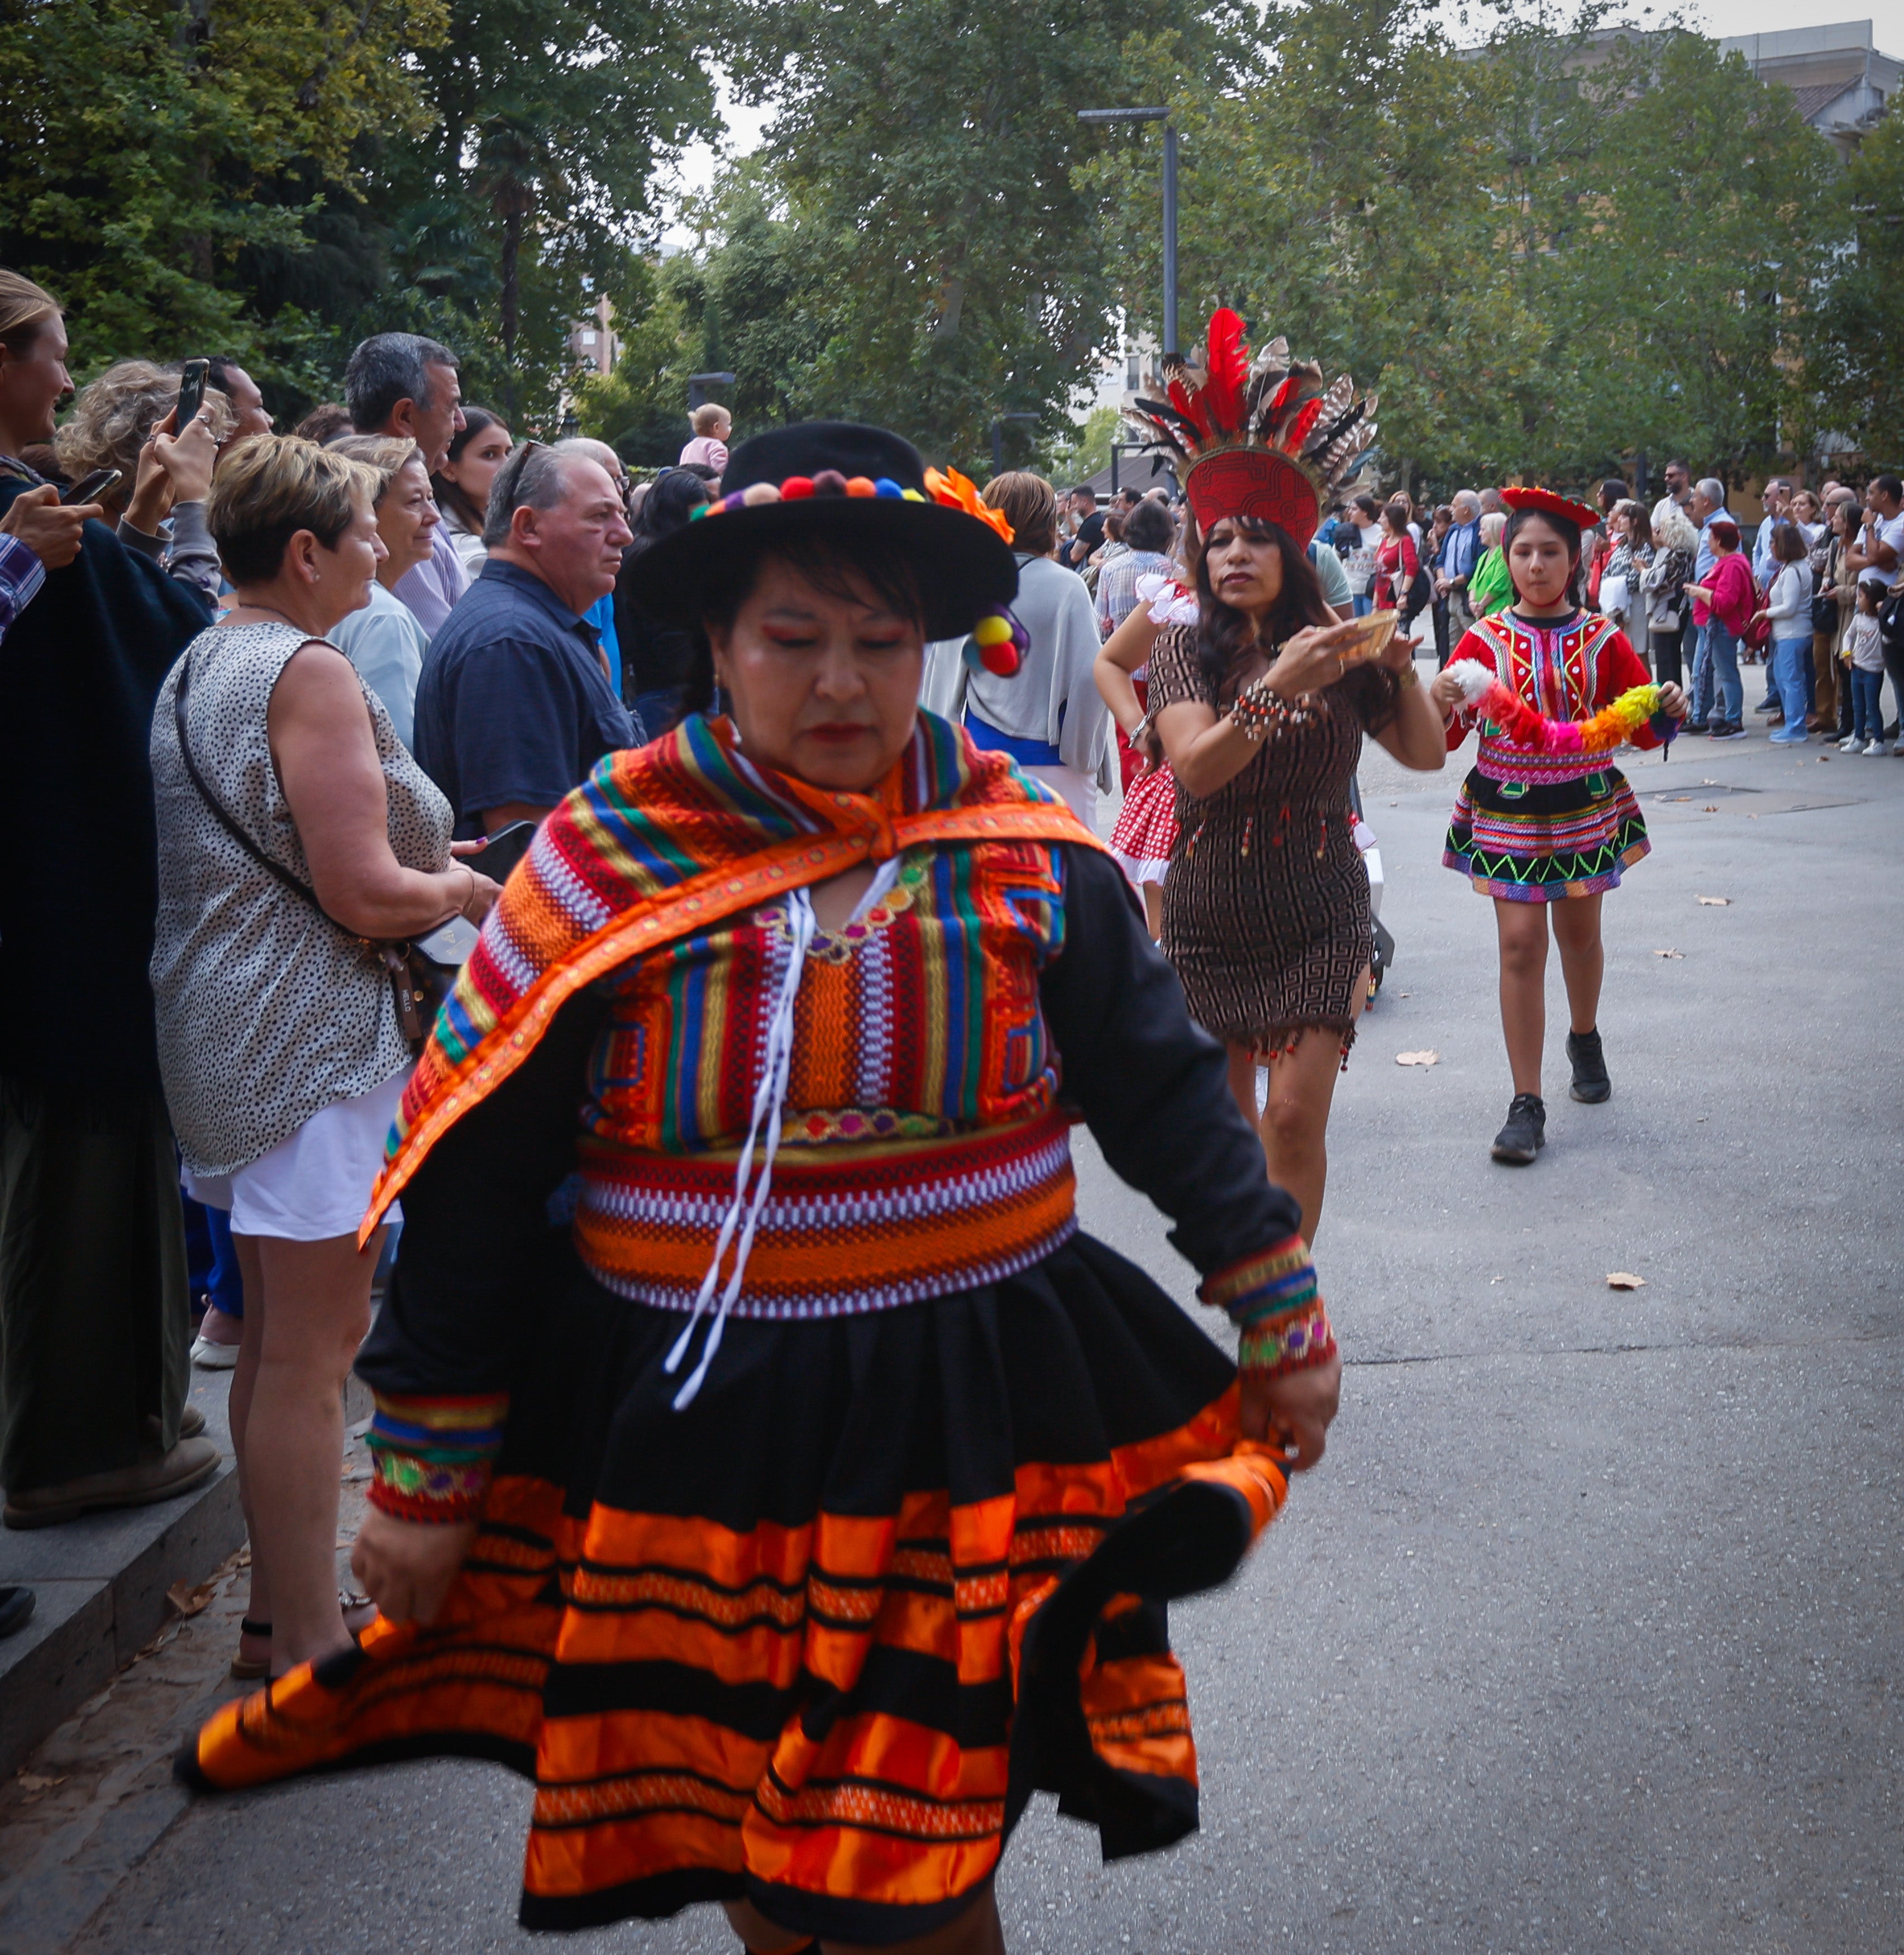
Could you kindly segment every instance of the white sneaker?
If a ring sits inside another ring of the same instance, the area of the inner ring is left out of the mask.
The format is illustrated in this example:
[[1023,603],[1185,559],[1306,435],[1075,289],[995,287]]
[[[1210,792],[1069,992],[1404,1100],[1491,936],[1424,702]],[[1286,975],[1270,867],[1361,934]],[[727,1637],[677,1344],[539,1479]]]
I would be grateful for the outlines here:
[[1874,739],[1862,749],[1865,756],[1881,755],[1886,753],[1887,750],[1881,740]]
[[211,1370],[231,1369],[235,1367],[239,1353],[239,1346],[214,1342],[201,1335],[196,1338],[191,1347],[190,1355],[191,1362],[199,1368]]
[[1847,753],[1855,752],[1860,751],[1861,743],[1855,734],[1837,742],[1839,751]]

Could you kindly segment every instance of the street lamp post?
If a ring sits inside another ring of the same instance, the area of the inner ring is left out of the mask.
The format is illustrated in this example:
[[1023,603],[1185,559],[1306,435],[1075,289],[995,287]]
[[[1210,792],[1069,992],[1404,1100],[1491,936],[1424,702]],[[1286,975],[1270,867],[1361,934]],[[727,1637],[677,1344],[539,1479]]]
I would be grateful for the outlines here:
[[1078,111],[1078,120],[1090,124],[1162,121],[1165,125],[1163,177],[1163,351],[1178,351],[1177,206],[1177,135],[1167,107],[1139,108]]
[[1032,412],[1015,412],[1002,414],[994,418],[991,424],[991,442],[994,476],[1004,473],[1002,434],[1004,426],[1009,423],[1035,423],[1041,418],[1038,414]]

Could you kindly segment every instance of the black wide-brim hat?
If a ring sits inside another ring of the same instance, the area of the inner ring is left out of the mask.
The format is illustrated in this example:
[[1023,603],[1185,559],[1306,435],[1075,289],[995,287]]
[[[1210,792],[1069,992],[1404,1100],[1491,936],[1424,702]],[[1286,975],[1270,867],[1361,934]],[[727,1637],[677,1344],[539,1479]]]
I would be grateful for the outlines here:
[[834,537],[867,541],[908,564],[921,597],[926,636],[935,639],[962,637],[983,617],[1008,605],[1018,589],[1017,562],[993,512],[980,515],[975,490],[954,472],[928,471],[917,449],[901,437],[876,427],[841,422],[814,422],[776,429],[751,437],[734,449],[722,480],[725,493],[683,528],[659,540],[628,567],[626,587],[639,606],[657,619],[685,628],[700,626],[710,593],[719,588],[724,565],[781,546],[797,561],[803,540]]

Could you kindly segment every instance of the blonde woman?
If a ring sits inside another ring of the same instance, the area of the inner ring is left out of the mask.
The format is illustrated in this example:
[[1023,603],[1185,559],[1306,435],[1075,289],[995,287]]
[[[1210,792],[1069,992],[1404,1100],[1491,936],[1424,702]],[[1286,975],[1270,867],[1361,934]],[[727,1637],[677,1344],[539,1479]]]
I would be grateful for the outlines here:
[[433,534],[442,521],[420,447],[405,438],[354,435],[332,442],[332,450],[363,464],[374,474],[378,483],[374,506],[379,537],[384,547],[366,606],[338,623],[330,637],[389,711],[398,738],[407,749],[414,747],[414,701],[428,639],[412,611],[393,593],[398,579],[431,558]]
[[360,1251],[355,1238],[412,1059],[396,993],[376,947],[488,909],[496,886],[452,857],[450,807],[398,739],[388,711],[334,644],[335,628],[366,604],[384,550],[373,505],[379,477],[367,466],[294,437],[260,436],[241,447],[217,476],[207,515],[238,600],[221,622],[192,641],[161,688],[150,733],[161,867],[152,980],[165,1088],[194,1198],[228,1210],[244,1283],[243,1338],[229,1413],[253,1560],[252,1589],[235,1672],[262,1676],[350,1646],[334,1571],[345,1379],[366,1330],[381,1229]]

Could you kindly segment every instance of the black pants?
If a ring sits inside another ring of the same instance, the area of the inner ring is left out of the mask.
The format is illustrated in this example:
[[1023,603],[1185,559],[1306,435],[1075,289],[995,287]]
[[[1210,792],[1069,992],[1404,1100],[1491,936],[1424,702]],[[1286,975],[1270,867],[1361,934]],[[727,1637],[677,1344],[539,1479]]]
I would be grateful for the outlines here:
[[0,1483],[14,1494],[131,1465],[152,1450],[146,1419],[156,1417],[162,1451],[174,1444],[190,1379],[189,1289],[176,1153],[162,1096],[77,1092],[36,1081],[0,1078]]
[[1438,599],[1431,604],[1430,611],[1438,671],[1446,668],[1450,656],[1449,609],[1446,600]]
[[1656,627],[1651,632],[1650,644],[1655,681],[1660,684],[1675,684],[1684,687],[1682,650],[1684,628],[1668,631]]

